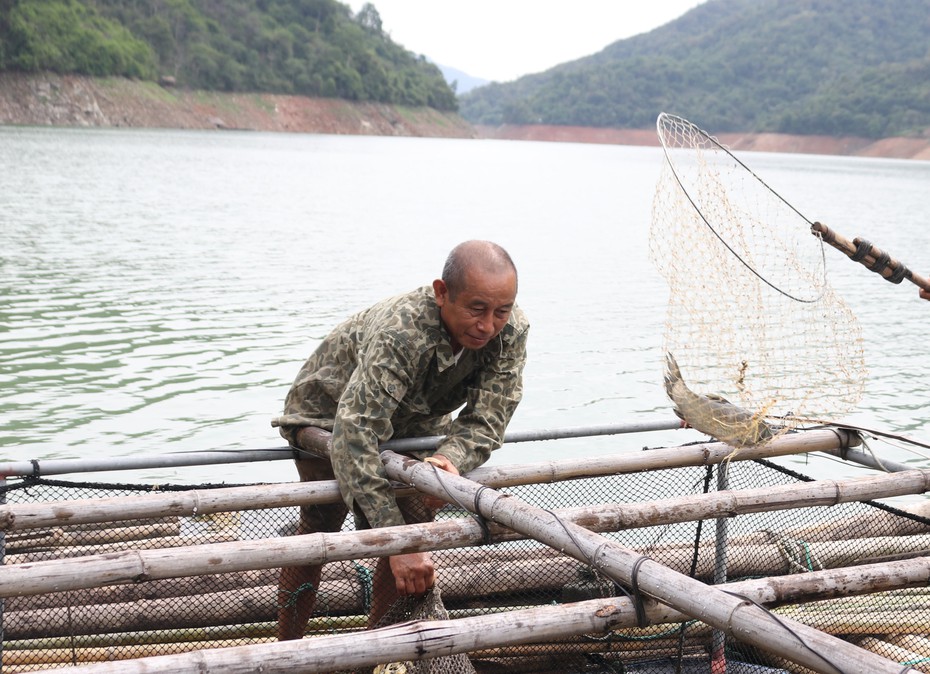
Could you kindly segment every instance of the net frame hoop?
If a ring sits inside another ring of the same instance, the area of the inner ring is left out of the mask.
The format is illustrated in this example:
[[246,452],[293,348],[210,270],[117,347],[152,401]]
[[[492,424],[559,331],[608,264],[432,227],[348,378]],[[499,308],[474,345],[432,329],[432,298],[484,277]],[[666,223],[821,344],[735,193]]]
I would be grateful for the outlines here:
[[826,292],[826,258],[823,239],[818,235],[822,262],[821,267],[823,274],[820,284],[820,292],[816,297],[809,299],[798,297],[780,288],[770,281],[738,254],[708,220],[692,197],[675,168],[669,152],[663,127],[665,120],[678,123],[708,140],[713,146],[728,155],[736,164],[747,172],[770,193],[812,227],[812,222],[773,189],[714,137],[691,122],[679,116],[663,112],[657,118],[657,134],[662,145],[664,156],[675,180],[694,209],[708,228],[736,259],[765,284],[777,292],[797,302],[813,304],[821,300]]

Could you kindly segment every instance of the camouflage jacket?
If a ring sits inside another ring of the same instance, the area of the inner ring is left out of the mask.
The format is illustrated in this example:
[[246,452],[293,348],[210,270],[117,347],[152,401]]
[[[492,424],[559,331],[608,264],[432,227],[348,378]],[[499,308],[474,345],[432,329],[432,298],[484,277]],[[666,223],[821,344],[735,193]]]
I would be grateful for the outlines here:
[[[522,372],[526,359],[526,344],[529,325],[522,311],[515,306],[507,324],[496,338],[479,351],[464,350],[456,361],[430,285],[385,301],[353,316],[332,331],[303,365],[285,400],[284,414],[271,422],[293,446],[295,433],[303,426],[316,426],[333,431],[331,460],[343,497],[350,509],[357,505],[373,527],[404,524],[379,456],[378,444],[391,438],[445,435],[435,452],[444,455],[463,473],[483,464],[502,443],[504,432],[522,396]],[[411,454],[423,456],[435,453],[431,450]],[[462,407],[453,420],[450,413]]]

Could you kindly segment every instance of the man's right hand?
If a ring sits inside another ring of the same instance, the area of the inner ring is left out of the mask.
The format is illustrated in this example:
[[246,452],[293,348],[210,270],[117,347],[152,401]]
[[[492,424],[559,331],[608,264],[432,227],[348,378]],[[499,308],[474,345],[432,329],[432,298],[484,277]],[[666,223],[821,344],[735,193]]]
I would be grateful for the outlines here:
[[435,584],[435,569],[429,552],[419,552],[393,556],[389,558],[390,569],[394,578],[398,595],[422,595]]

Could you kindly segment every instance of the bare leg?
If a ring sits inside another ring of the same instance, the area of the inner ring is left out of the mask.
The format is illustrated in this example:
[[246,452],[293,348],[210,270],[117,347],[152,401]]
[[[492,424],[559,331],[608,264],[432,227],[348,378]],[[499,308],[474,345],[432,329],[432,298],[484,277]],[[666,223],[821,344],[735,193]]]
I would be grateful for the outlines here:
[[303,637],[307,622],[315,607],[317,591],[319,584],[323,565],[313,565],[311,566],[289,567],[282,568],[279,578],[278,599],[278,616],[277,637],[279,641],[298,639]]
[[[322,570],[322,565],[307,565],[282,568],[279,578],[278,599],[278,639],[282,641],[302,638],[309,618],[314,611]],[[302,507],[297,534],[340,531],[348,510],[342,502],[335,504]],[[332,468],[327,458],[303,458],[295,461],[301,481],[334,480]]]
[[372,583],[372,598],[368,624],[369,628],[374,628],[380,621],[399,597],[394,577],[391,571],[388,558],[379,558],[377,562]]

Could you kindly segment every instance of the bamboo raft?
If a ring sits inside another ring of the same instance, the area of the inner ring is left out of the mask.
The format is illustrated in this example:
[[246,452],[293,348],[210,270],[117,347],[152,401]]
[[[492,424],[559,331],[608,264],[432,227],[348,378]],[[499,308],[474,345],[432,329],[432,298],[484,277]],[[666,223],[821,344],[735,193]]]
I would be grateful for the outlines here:
[[[335,483],[286,483],[84,498],[22,499],[0,505],[4,560],[0,570],[3,673],[78,667],[81,672],[300,672],[371,671],[377,664],[467,654],[478,671],[591,671],[592,663],[622,663],[625,671],[660,672],[665,663],[703,662],[705,668],[743,662],[747,672],[930,672],[930,507],[925,500],[904,508],[875,507],[874,500],[927,493],[930,472],[881,462],[896,471],[847,480],[783,480],[782,484],[737,487],[738,476],[775,457],[820,452],[868,462],[852,432],[837,429],[798,432],[737,453],[717,442],[520,466],[484,467],[458,478],[394,452],[411,448],[402,442],[387,444],[381,457],[400,494],[416,489],[452,503],[436,522],[377,530],[286,536],[267,524],[272,513],[291,521],[298,505],[333,502],[340,498]],[[449,620],[424,620],[365,630],[370,578],[375,558],[416,550],[432,550]],[[278,569],[299,563],[325,563],[317,610],[302,642],[274,641]],[[30,493],[46,489],[30,464],[0,466],[0,473],[28,481]],[[41,475],[73,471],[65,460],[43,463]],[[287,459],[288,450],[253,452],[249,460]],[[717,489],[706,487],[715,471]],[[565,438],[565,430],[541,434]],[[629,499],[632,484],[643,493]]]

